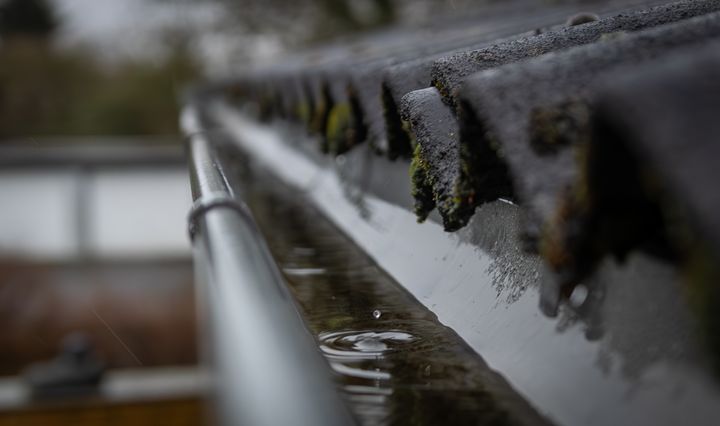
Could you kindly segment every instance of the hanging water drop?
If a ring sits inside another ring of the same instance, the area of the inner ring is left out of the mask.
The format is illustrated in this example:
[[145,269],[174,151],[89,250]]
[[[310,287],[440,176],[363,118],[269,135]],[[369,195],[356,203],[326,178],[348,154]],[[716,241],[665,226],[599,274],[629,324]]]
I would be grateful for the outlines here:
[[378,319],[380,318],[382,314],[380,310],[374,310],[372,313],[372,315],[374,319]]

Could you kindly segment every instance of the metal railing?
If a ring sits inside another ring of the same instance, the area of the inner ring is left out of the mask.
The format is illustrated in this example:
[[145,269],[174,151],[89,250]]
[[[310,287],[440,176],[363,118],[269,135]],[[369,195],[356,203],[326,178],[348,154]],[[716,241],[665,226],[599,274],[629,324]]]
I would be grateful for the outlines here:
[[155,168],[170,167],[174,168],[182,165],[184,161],[183,152],[176,142],[172,143],[153,138],[143,137],[122,139],[103,136],[99,136],[86,141],[87,138],[51,138],[42,139],[43,143],[37,143],[37,141],[22,143],[18,141],[14,143],[3,142],[0,146],[0,168],[9,170],[36,167],[63,169],[75,167],[82,168],[115,168],[124,169],[141,167],[145,166]]
[[[0,229],[0,250],[15,256],[31,256],[36,259],[71,261],[101,261],[117,255],[117,251],[109,253],[98,247],[107,241],[109,237],[100,235],[101,219],[107,216],[107,211],[100,208],[100,202],[107,206],[107,199],[99,200],[99,187],[113,181],[117,189],[118,176],[131,177],[139,172],[163,176],[176,173],[184,173],[186,164],[184,152],[176,137],[173,145],[169,140],[143,136],[122,138],[108,136],[72,137],[8,141],[0,143],[0,180],[14,188],[29,187],[21,196],[5,187],[0,187],[0,195],[5,203],[28,211],[28,217],[33,217],[32,212],[39,209],[33,201],[52,193],[47,189],[41,194],[33,194],[33,188],[37,188],[37,182],[44,182],[43,189],[51,182],[59,185],[57,196],[44,204],[48,214],[71,219],[63,227],[63,234],[67,235],[63,243],[63,248],[49,254],[43,251],[43,240],[37,238],[28,245],[18,244],[7,236],[20,233]],[[148,256],[173,257],[185,257],[184,246],[170,247],[170,252],[163,252],[163,246],[156,250],[146,248],[129,257],[146,260]],[[142,206],[148,209],[167,207],[167,198],[155,200],[156,206]],[[34,225],[27,220],[10,226],[21,230]],[[144,240],[137,240],[137,248],[145,244]],[[127,188],[133,182],[125,182],[122,187]],[[128,257],[128,253],[121,253],[120,257]],[[47,225],[38,224],[40,229]],[[182,235],[177,239],[182,242]]]

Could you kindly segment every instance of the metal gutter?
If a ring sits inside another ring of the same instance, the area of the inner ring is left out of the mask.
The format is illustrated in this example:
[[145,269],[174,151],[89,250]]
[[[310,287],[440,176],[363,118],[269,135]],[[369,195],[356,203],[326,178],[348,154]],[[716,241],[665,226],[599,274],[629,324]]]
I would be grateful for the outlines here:
[[[344,161],[315,162],[300,151],[302,135],[289,128],[262,126],[220,102],[204,110],[224,129],[248,160],[260,165],[300,192],[368,254],[386,272],[457,333],[541,413],[560,425],[713,424],[719,413],[720,390],[708,374],[707,366],[691,333],[692,325],[675,272],[641,253],[631,256],[624,265],[606,262],[593,279],[586,282],[588,288],[603,288],[604,298],[600,304],[590,296],[576,308],[564,308],[558,320],[539,315],[540,283],[548,278],[537,257],[523,252],[518,245],[522,207],[501,201],[483,204],[468,226],[454,233],[446,233],[435,218],[419,225],[404,203],[389,201],[380,194],[362,191],[345,178],[356,160],[366,162],[355,166],[368,178],[378,177],[388,185],[393,183],[384,162],[406,172],[405,165],[354,149]],[[654,304],[648,304],[647,295],[652,294]]]
[[181,123],[188,140],[191,185],[195,204],[190,214],[201,326],[208,340],[206,357],[211,367],[219,423],[227,425],[343,425],[355,423],[332,383],[329,368],[321,355],[313,338],[305,327],[282,276],[272,258],[249,212],[227,185],[220,164],[211,147],[213,134],[204,132],[193,107],[187,107],[183,114]]

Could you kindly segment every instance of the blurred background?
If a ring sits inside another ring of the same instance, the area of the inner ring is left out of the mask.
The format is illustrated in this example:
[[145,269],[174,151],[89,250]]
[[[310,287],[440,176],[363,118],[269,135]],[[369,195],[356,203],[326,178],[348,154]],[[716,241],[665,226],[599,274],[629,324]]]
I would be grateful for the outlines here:
[[222,76],[239,67],[271,60],[302,45],[388,24],[424,22],[440,10],[459,12],[471,7],[472,2],[459,0],[434,1],[386,0],[301,0],[289,2],[285,0],[122,0],[1,0],[0,8],[0,140],[4,142],[18,138],[69,135],[165,135],[177,133],[177,97],[185,84],[202,76]]
[[[201,423],[202,375],[198,370],[192,269],[185,219],[191,200],[178,126],[179,100],[188,83],[229,75],[238,68],[273,60],[298,47],[380,26],[425,22],[440,10],[461,12],[472,5],[471,1],[351,0],[205,0],[0,0],[0,199],[4,200],[0,221],[0,373],[0,423],[60,424],[150,422],[159,415],[180,425]],[[96,387],[100,377],[107,377],[102,398],[76,405],[71,413],[44,398],[45,394],[66,393]],[[147,392],[169,405],[147,408]],[[32,384],[32,395],[27,395],[26,383]],[[128,371],[145,371],[140,377]]]

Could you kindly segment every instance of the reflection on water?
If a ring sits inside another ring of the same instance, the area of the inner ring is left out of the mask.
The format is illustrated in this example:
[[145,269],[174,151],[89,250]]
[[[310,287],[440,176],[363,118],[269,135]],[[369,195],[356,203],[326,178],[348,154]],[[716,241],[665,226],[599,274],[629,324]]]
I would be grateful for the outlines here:
[[317,212],[279,185],[263,186],[250,182],[246,197],[299,303],[310,328],[316,335],[321,350],[338,376],[337,380],[352,408],[363,424],[546,424],[543,420],[452,331],[438,322],[435,316],[393,281]]

